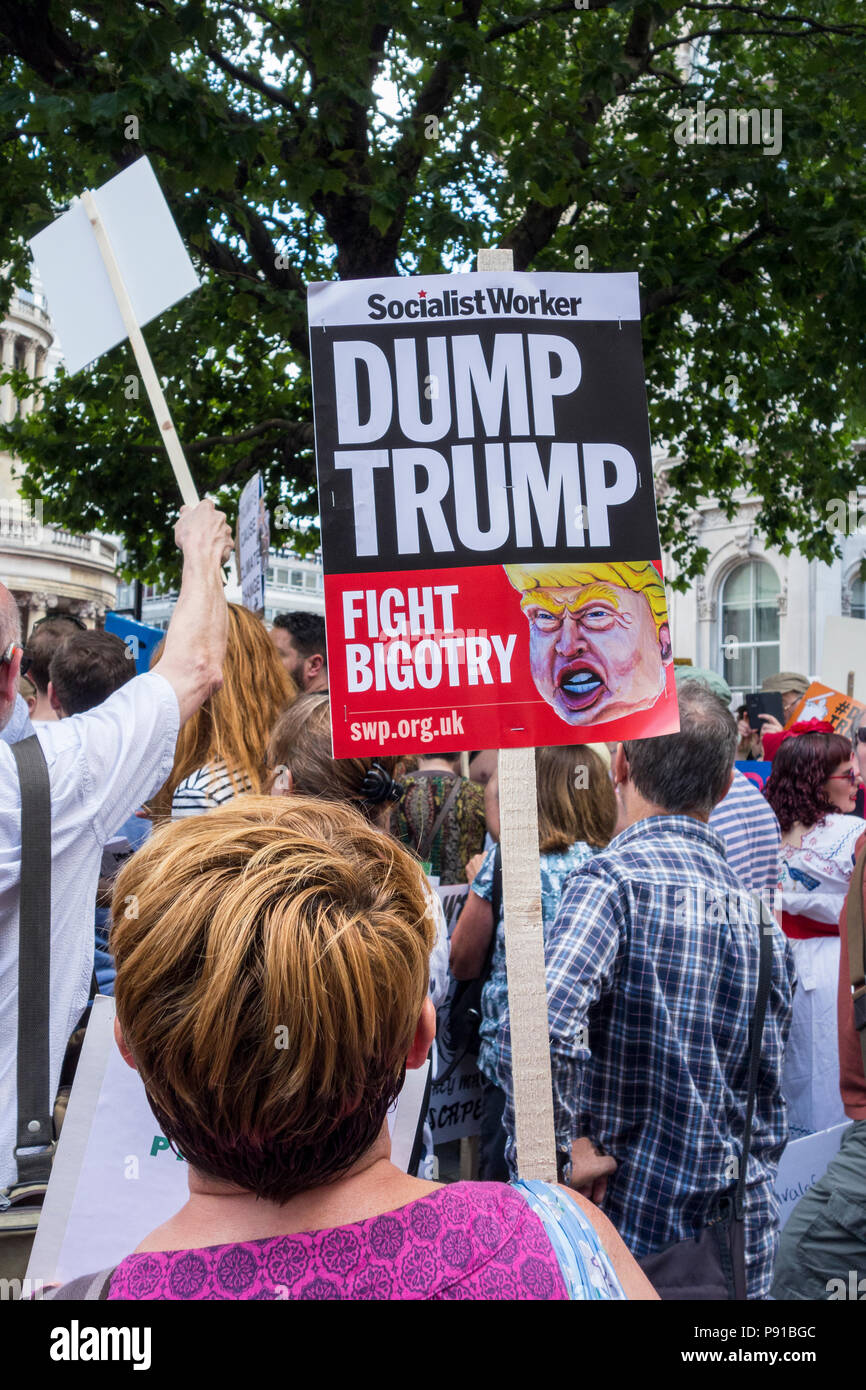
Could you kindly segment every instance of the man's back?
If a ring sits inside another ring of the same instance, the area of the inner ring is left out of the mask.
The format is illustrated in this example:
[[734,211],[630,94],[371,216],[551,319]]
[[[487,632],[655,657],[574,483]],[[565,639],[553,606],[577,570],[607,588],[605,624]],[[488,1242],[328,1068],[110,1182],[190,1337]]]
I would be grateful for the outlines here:
[[[759,930],[755,905],[725,861],[723,844],[708,827],[690,816],[665,816],[639,820],[568,880],[547,951],[548,995],[558,1148],[570,1149],[570,1136],[586,1136],[617,1159],[618,1169],[609,1179],[603,1207],[635,1254],[642,1255],[691,1234],[708,1220],[718,1197],[735,1186],[744,1124],[750,1028],[758,977]],[[777,1209],[773,1192],[776,1163],[786,1140],[785,1111],[778,1084],[790,1017],[793,968],[785,938],[776,930],[772,982],[762,1046],[762,1061],[748,1180],[750,1188],[747,1248],[757,1287],[768,1288]]]
[[[51,901],[50,1083],[53,1102],[66,1041],[87,1000],[93,965],[93,914],[102,848],[120,821],[164,782],[170,770],[178,727],[178,703],[170,685],[158,674],[150,673],[129,682],[94,712],[39,726],[38,734],[48,766],[51,794]],[[0,1187],[13,1181],[16,1105],[18,945],[18,910],[20,875],[20,791],[11,751],[4,743],[0,747]]]
[[736,769],[730,790],[712,811],[709,824],[725,843],[727,861],[746,889],[760,894],[771,905],[779,884],[779,860],[781,833],[778,821],[772,808],[755,785]]

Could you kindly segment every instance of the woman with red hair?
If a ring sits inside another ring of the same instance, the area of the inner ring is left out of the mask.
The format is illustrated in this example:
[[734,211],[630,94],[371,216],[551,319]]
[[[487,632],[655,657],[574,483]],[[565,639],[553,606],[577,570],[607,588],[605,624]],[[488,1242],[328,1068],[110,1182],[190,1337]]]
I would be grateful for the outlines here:
[[782,737],[764,793],[777,816],[782,831],[781,868],[782,927],[792,943],[798,979],[781,1087],[788,1104],[789,1133],[793,1139],[846,1121],[840,1095],[836,1010],[840,950],[838,924],[854,865],[856,844],[863,832],[863,822],[847,814],[854,808],[858,778],[853,766],[851,741],[833,731],[829,724],[812,722],[802,730],[797,724]]

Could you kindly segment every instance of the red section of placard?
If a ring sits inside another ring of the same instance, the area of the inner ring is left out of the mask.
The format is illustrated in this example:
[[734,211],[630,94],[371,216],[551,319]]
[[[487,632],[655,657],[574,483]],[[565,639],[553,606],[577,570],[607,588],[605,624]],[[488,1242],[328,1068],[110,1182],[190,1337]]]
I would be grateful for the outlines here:
[[[600,597],[584,627],[568,622],[540,636],[536,624],[531,659],[530,620],[520,606],[522,594],[501,565],[486,566],[325,577],[329,676],[335,757],[342,757],[612,741],[675,732],[679,727],[674,675],[667,636],[644,595],[635,589],[622,592],[618,606]],[[629,704],[629,692],[637,692],[636,703]]]

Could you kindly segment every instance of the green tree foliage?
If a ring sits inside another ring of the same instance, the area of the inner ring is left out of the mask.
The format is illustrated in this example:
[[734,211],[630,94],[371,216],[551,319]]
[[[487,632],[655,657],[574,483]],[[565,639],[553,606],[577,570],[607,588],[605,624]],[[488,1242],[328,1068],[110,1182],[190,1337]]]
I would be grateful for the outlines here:
[[[828,498],[844,495],[859,479],[851,441],[863,426],[862,348],[866,323],[866,169],[866,17],[858,0],[814,0],[805,8],[779,0],[567,0],[444,0],[257,1],[167,0],[0,0],[0,236],[13,281],[27,283],[27,239],[85,187],[98,185],[145,152],[151,159],[204,286],[148,328],[148,339],[198,486],[232,503],[246,475],[260,467],[272,509],[280,499],[309,542],[316,510],[304,286],[308,280],[432,272],[469,266],[480,244],[512,247],[517,268],[571,270],[585,246],[593,270],[639,269],[652,436],[677,458],[660,490],[662,533],[685,578],[705,557],[686,520],[698,495],[712,496],[733,513],[736,490],[745,486],[762,499],[760,523],[770,543],[829,559],[834,541],[824,525]],[[121,346],[72,379],[59,374],[37,415],[12,424],[0,439],[27,463],[27,489],[59,524],[120,531],[141,573],[168,572],[176,493],[143,389],[135,400],[131,351]],[[783,146],[775,156],[752,144],[679,143],[675,111],[701,102],[724,109],[758,107],[782,112]]]

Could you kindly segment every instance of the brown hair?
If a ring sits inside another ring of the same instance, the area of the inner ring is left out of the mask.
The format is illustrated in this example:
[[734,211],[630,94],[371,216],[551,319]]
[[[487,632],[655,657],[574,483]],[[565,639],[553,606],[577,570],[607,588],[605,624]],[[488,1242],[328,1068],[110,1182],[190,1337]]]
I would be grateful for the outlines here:
[[[229,629],[222,685],[179,730],[171,775],[150,804],[155,816],[169,816],[173,794],[179,783],[196,770],[224,762],[237,792],[245,792],[247,780],[255,794],[265,789],[265,751],[270,730],[282,712],[297,697],[297,687],[280,660],[262,622],[244,607],[228,604]],[[153,654],[150,666],[155,666],[162,654],[162,642]]]
[[437,930],[418,864],[398,843],[347,807],[309,799],[248,796],[203,816],[163,825],[129,861],[117,878],[110,943],[117,965],[115,992],[118,1020],[164,1134],[196,1170],[278,1203],[345,1172],[371,1147],[403,1082],[406,1063],[427,992],[430,954]]
[[65,714],[70,716],[88,711],[98,705],[135,676],[136,672],[132,649],[115,634],[102,631],[76,632],[54,649],[49,665],[49,678]]
[[366,797],[363,790],[365,779],[377,765],[390,780],[404,763],[396,757],[334,759],[332,752],[329,696],[325,693],[308,692],[302,695],[282,714],[272,732],[267,749],[267,762],[271,771],[270,782],[272,786],[281,767],[291,771],[293,792],[303,796],[313,796],[353,805],[370,818],[377,818],[387,797]]
[[616,798],[608,773],[597,754],[585,746],[564,745],[536,749],[536,779],[540,852],[545,853],[564,851],[578,840],[600,849],[608,844],[614,832],[617,816]]

